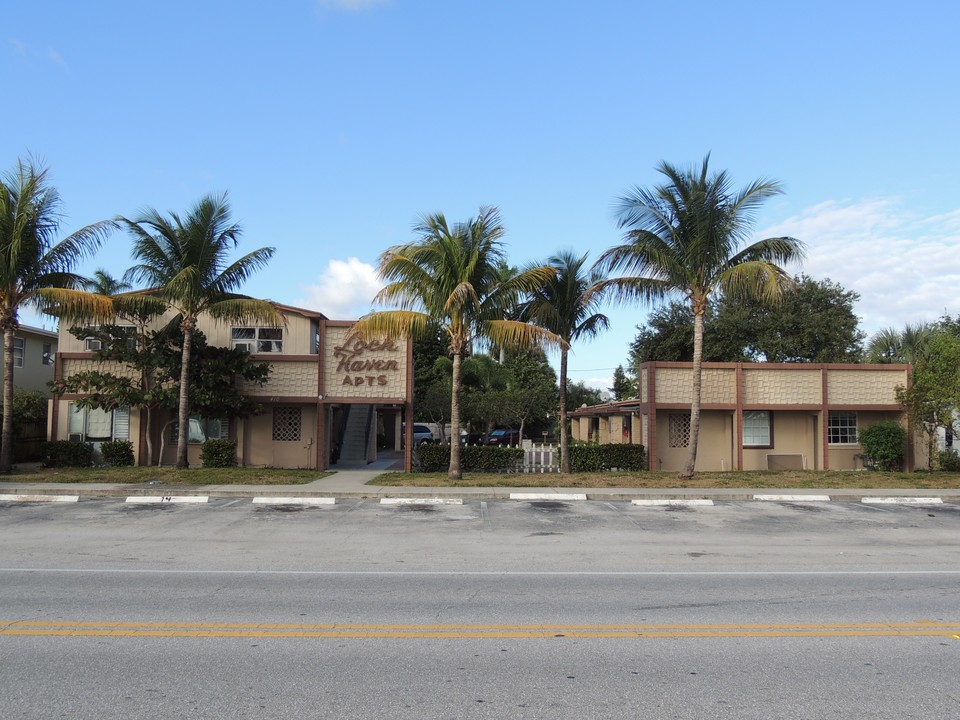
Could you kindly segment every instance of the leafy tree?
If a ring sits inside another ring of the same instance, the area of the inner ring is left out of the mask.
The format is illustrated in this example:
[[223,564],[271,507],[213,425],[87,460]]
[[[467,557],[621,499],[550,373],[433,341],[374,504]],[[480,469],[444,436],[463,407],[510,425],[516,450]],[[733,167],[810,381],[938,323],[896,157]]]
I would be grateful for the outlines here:
[[930,467],[934,469],[938,468],[938,455],[936,451],[937,431],[942,428],[954,429],[954,413],[960,406],[960,339],[947,332],[937,332],[926,342],[924,352],[916,359],[909,387],[897,388],[897,399],[906,409],[911,423],[925,431],[928,443],[928,456]]
[[261,322],[281,326],[284,320],[271,303],[236,294],[235,290],[254,272],[267,264],[273,253],[274,248],[261,248],[230,262],[228,255],[237,245],[242,229],[230,219],[230,208],[225,195],[203,197],[183,218],[173,212],[166,217],[151,208],[135,219],[117,218],[133,239],[133,254],[138,263],[127,272],[128,280],[146,282],[152,295],[163,300],[175,311],[183,337],[181,371],[179,386],[177,467],[187,468],[188,424],[190,412],[191,352],[199,314],[206,313],[218,321]]
[[605,402],[604,393],[599,389],[587,386],[585,382],[581,381],[572,382],[568,381],[567,406],[568,413],[581,407],[601,404]]
[[[510,347],[557,341],[550,333],[524,322],[504,319],[505,310],[518,292],[525,292],[544,282],[553,273],[547,268],[532,268],[507,280],[501,280],[498,269],[505,260],[502,241],[504,230],[496,208],[481,208],[477,217],[462,223],[449,224],[443,214],[426,215],[414,228],[418,241],[388,249],[380,257],[379,272],[388,283],[375,300],[395,305],[400,309],[370,313],[357,323],[355,330],[362,337],[404,336],[423,337],[438,323],[446,335],[452,360],[451,379],[451,435],[456,439],[460,434],[461,371],[463,359],[469,354],[474,343],[483,339]],[[459,442],[452,442],[448,476],[452,481],[461,479]]]
[[515,350],[505,356],[505,365],[509,372],[508,386],[502,394],[502,412],[506,422],[512,425],[519,425],[520,433],[534,438],[538,432],[549,429],[548,416],[556,413],[558,392],[556,373],[550,365],[543,350],[539,348]]
[[[107,317],[112,313],[109,301],[83,291],[80,277],[72,272],[79,260],[95,252],[114,226],[109,221],[92,224],[57,242],[61,219],[59,194],[49,182],[47,169],[37,167],[30,161],[18,160],[16,167],[0,178],[0,322],[5,348],[3,370],[3,407],[11,407],[14,400],[14,365],[13,346],[21,308],[31,306],[43,312],[56,313],[62,321],[82,317]],[[12,468],[13,415],[5,412],[0,433],[0,474],[9,474]]]
[[501,394],[507,389],[511,373],[490,356],[485,354],[478,354],[464,359],[462,366],[462,376],[463,394],[462,417],[466,418],[472,428],[482,428],[486,434],[494,425],[504,419],[504,407]]
[[562,251],[549,258],[546,264],[555,270],[555,274],[544,283],[532,291],[529,298],[522,308],[521,317],[536,323],[562,339],[560,348],[559,423],[560,447],[560,468],[562,473],[570,473],[569,440],[566,405],[567,385],[567,368],[569,348],[576,339],[593,337],[609,327],[609,318],[598,311],[605,290],[601,283],[603,277],[598,271],[588,271],[586,267],[587,255],[577,256],[571,251]]
[[[780,303],[771,305],[746,298],[721,297],[704,314],[703,360],[709,362],[857,362],[860,358],[864,334],[859,328],[853,305],[859,297],[855,292],[846,290],[829,280],[820,281],[801,275],[796,277],[794,287],[785,292]],[[639,332],[630,348],[630,367],[649,361],[691,361],[693,351],[693,316],[688,306],[675,301],[652,312],[646,326],[638,327]]]
[[700,169],[681,170],[663,161],[657,169],[668,181],[651,189],[637,188],[619,200],[619,227],[625,231],[625,243],[607,250],[598,261],[602,268],[627,274],[607,281],[605,285],[618,291],[620,300],[661,301],[675,295],[687,298],[694,320],[693,378],[689,456],[678,477],[683,482],[693,478],[700,427],[704,318],[712,298],[718,293],[740,298],[754,298],[773,303],[779,300],[793,281],[780,265],[802,257],[802,243],[791,237],[769,238],[744,247],[755,213],[765,199],[782,191],[778,182],[760,179],[735,192],[725,171],[709,175],[707,155]]
[[613,381],[613,386],[609,389],[613,396],[614,400],[619,401],[629,399],[636,396],[636,384],[629,378],[622,365],[618,365],[614,372]]

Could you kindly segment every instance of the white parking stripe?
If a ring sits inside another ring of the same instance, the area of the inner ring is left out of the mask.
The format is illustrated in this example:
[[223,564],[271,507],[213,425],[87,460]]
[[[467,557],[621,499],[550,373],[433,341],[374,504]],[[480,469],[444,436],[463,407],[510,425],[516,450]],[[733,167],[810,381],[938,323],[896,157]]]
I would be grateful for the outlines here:
[[380,498],[380,505],[463,505],[463,499],[445,498],[432,497],[434,498]]
[[80,496],[76,495],[41,495],[19,494],[0,494],[0,502],[78,502]]
[[330,505],[335,505],[336,499],[332,497],[253,497],[252,504],[277,505],[307,505],[311,506]]
[[206,496],[128,496],[125,501],[127,503],[142,504],[159,504],[182,503],[208,503],[210,497]]
[[631,505],[644,506],[713,506],[714,502],[710,499],[635,499],[631,501]]
[[754,495],[753,499],[757,501],[804,502],[828,502],[832,500],[829,495],[798,494],[794,495],[784,494],[770,494],[768,495]]
[[917,505],[925,505],[942,504],[943,500],[939,497],[897,497],[866,497],[862,498],[861,502],[867,504],[894,504]]
[[510,499],[515,500],[587,500],[586,493],[510,493]]

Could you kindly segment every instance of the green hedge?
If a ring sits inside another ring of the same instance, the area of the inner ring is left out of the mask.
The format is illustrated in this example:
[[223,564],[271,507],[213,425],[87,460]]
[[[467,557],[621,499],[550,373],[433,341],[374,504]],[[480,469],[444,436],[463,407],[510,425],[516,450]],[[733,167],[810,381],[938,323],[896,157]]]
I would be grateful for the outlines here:
[[94,452],[92,443],[71,441],[54,441],[44,443],[42,447],[42,463],[44,467],[89,467],[93,464]]
[[618,444],[577,444],[569,446],[571,472],[601,472],[615,469],[623,471],[641,471],[646,469],[646,454],[644,445]]
[[212,439],[204,442],[201,447],[201,458],[203,467],[215,467],[222,468],[235,466],[237,463],[236,455],[237,445],[236,441],[221,439]]
[[[523,459],[523,448],[488,446],[462,446],[461,451],[461,470],[466,471],[493,472],[514,472]],[[417,447],[414,452],[415,471],[426,472],[440,472],[448,469],[450,462],[450,445],[424,444]]]
[[892,471],[899,470],[902,466],[906,449],[907,437],[906,430],[897,422],[891,420],[873,424],[861,429],[858,440],[870,462],[875,465],[878,470],[885,471]]
[[132,441],[115,441],[103,442],[100,448],[100,452],[103,458],[105,464],[118,467],[123,466],[134,466],[134,455]]

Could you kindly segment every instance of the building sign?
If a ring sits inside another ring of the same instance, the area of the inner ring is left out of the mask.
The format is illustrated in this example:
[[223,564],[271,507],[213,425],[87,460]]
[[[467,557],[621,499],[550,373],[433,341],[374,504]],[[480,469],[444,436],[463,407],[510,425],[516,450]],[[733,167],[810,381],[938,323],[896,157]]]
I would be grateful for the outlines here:
[[325,365],[325,386],[328,396],[351,397],[403,397],[405,393],[406,367],[406,348],[403,342],[390,339],[369,341],[360,339],[349,327],[327,326],[326,338],[327,357]]

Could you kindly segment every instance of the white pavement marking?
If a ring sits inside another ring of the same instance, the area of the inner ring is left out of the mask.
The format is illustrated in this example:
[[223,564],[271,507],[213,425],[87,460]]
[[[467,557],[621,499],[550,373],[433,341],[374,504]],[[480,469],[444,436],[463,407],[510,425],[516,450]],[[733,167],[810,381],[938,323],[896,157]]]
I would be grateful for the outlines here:
[[510,493],[510,499],[515,500],[587,500],[586,493]]
[[337,500],[333,497],[253,497],[252,504],[277,505],[306,505],[311,506],[334,505]]
[[209,496],[130,496],[125,499],[125,503],[146,504],[192,503],[207,503],[209,500]]
[[463,505],[463,499],[443,498],[433,497],[435,498],[380,498],[380,505]]
[[0,494],[0,502],[79,502],[79,495],[40,495],[18,494]]
[[942,504],[943,500],[939,497],[897,497],[862,497],[861,502],[867,504],[894,504],[917,505],[923,505]]
[[710,499],[632,499],[631,505],[646,506],[713,506],[714,502]]
[[760,494],[752,496],[755,501],[769,501],[792,502],[828,502],[832,500],[829,495],[795,494],[793,495],[783,494]]

